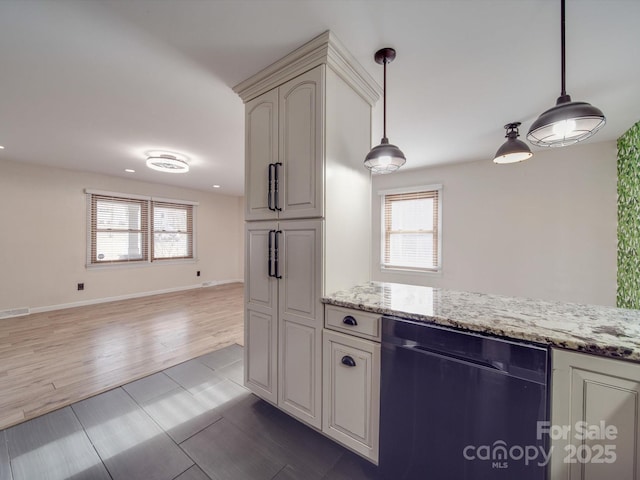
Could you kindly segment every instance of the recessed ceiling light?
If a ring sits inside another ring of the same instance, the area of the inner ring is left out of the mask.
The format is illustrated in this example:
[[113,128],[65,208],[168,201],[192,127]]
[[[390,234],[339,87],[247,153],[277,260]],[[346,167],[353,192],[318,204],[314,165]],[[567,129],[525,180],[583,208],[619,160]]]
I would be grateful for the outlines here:
[[130,173],[135,173],[135,170],[133,169],[127,169],[129,168],[125,169],[125,172]]
[[146,164],[149,168],[166,173],[185,173],[189,171],[189,166],[187,162],[187,157],[183,155],[171,152],[154,151],[146,152],[147,156]]
[[216,184],[211,187],[218,189],[216,188],[221,188],[221,186]]
[[0,149],[5,149],[5,147],[1,145],[0,144]]

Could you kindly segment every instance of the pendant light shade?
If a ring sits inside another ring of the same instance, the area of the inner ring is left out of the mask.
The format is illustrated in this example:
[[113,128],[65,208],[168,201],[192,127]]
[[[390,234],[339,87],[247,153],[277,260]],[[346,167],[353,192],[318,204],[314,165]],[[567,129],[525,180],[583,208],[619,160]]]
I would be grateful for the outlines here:
[[571,145],[588,138],[595,134],[598,130],[604,126],[606,119],[602,111],[586,102],[573,102],[566,91],[565,20],[565,0],[561,0],[561,94],[558,98],[555,106],[542,113],[532,125],[527,135],[527,139],[534,145],[548,147],[559,147]]
[[494,157],[494,163],[501,164],[514,163],[526,160],[532,157],[532,153],[527,145],[523,141],[518,140],[519,134],[518,127],[522,123],[518,122],[506,124],[504,127],[507,131],[505,137],[508,140],[499,148]]
[[386,65],[394,60],[396,56],[396,51],[391,48],[385,48],[376,52],[374,59],[379,64],[383,64],[384,68],[383,99],[383,137],[380,144],[372,148],[365,158],[364,165],[374,174],[384,174],[393,172],[405,164],[406,159],[403,153],[397,146],[390,144],[386,134]]
[[406,162],[406,159],[402,151],[395,145],[389,144],[388,139],[384,137],[379,145],[375,146],[367,155],[365,159],[365,166],[375,174],[382,174],[394,172]]
[[571,102],[570,95],[559,97],[555,106],[542,113],[532,125],[527,137],[532,144],[540,146],[558,147],[571,145],[590,137],[596,133],[605,123],[606,119],[602,111],[586,102]]

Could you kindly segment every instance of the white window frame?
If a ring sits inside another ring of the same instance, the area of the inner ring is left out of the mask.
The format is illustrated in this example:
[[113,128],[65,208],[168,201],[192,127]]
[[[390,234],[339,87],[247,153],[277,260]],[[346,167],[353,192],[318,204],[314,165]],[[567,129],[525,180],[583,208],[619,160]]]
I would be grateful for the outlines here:
[[[397,272],[425,274],[442,274],[442,222],[443,200],[443,184],[431,184],[429,185],[423,185],[381,190],[377,192],[380,197],[380,226],[380,249],[379,264],[381,272]],[[385,264],[385,249],[386,245],[385,224],[385,196],[391,195],[417,193],[426,191],[438,191],[437,214],[437,234],[436,238],[437,246],[436,250],[437,254],[437,265],[433,268],[426,268],[407,266],[391,266]]]
[[[87,240],[86,259],[86,268],[90,269],[119,268],[159,265],[182,263],[193,263],[197,262],[197,247],[196,243],[197,233],[197,210],[198,202],[142,195],[122,193],[91,189],[85,189],[87,207],[86,236]],[[122,199],[141,200],[147,202],[147,230],[146,235],[147,241],[146,258],[139,260],[116,262],[93,263],[92,252],[92,208],[91,204],[93,195]],[[151,205],[155,202],[169,204],[183,205],[192,207],[192,256],[187,258],[183,257],[179,258],[162,258],[154,259],[152,252],[154,237],[153,210]]]
[[[152,200],[149,205],[150,209],[149,216],[150,228],[149,226],[150,244],[151,251],[150,254],[150,262],[164,262],[178,260],[192,260],[194,257],[193,242],[194,237],[193,232],[193,227],[194,223],[193,219],[195,211],[192,205],[181,203],[176,203],[175,201],[167,202],[161,202],[157,200]],[[186,216],[186,230],[183,232],[169,232],[173,233],[187,234],[187,255],[179,257],[165,257],[158,254],[161,249],[157,248],[155,238],[156,234],[165,233],[165,230],[160,230],[156,224],[156,208],[160,208],[180,210],[184,211]]]

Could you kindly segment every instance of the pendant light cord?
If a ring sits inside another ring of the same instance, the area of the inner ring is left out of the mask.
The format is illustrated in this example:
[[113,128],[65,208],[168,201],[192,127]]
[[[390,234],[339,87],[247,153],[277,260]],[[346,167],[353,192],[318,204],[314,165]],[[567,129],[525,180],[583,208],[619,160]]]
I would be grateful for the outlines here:
[[383,64],[383,120],[383,138],[387,138],[386,131],[386,91],[387,65],[388,61],[385,57]]
[[561,95],[562,97],[566,96],[566,75],[565,40],[565,0],[561,0]]

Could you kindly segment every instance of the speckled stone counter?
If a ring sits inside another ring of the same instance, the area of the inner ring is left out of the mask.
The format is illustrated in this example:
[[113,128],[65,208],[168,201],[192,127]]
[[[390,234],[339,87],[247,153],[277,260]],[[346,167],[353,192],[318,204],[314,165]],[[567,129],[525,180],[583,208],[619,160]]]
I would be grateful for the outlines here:
[[577,351],[640,362],[640,311],[601,306],[555,302],[457,291],[392,283],[368,282],[348,290],[333,293],[323,298],[323,303],[389,315],[513,339],[535,342]]

